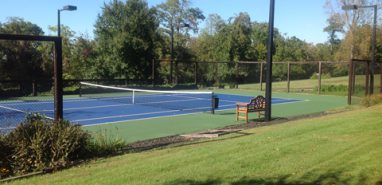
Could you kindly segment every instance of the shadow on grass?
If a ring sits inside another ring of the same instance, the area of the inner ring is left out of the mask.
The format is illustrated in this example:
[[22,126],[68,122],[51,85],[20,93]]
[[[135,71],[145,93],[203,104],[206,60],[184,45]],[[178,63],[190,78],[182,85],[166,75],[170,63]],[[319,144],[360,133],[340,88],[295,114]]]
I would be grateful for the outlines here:
[[178,179],[180,180],[176,180],[163,184],[166,185],[218,185],[222,184],[222,181],[218,180],[207,180],[203,181],[193,180],[188,179],[184,180]]
[[214,114],[219,115],[236,115],[236,113],[234,112],[217,112]]
[[[358,176],[351,176],[347,175],[342,172],[330,172],[318,176],[308,173],[297,179],[296,179],[291,175],[286,175],[278,177],[270,178],[254,178],[244,177],[239,180],[234,181],[230,181],[230,179],[224,179],[226,180],[218,179],[209,179],[204,181],[200,180],[184,179],[179,179],[165,183],[165,185],[216,185],[220,184],[241,185],[314,185],[321,184],[325,185],[350,184],[368,184],[372,182],[367,182],[368,178],[365,174],[361,174]],[[371,184],[382,185],[382,179],[378,181]]]

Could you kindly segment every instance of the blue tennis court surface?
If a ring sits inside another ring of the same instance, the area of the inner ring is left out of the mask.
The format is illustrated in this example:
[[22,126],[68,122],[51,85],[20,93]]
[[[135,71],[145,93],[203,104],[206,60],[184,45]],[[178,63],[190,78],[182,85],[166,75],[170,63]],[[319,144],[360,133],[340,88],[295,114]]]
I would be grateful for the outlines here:
[[[167,96],[163,95],[163,97],[156,95],[150,98],[148,94],[144,102],[137,99],[134,104],[120,100],[132,98],[128,96],[124,97],[96,98],[82,98],[64,99],[64,119],[71,121],[73,123],[77,123],[88,126],[93,125],[127,121],[132,120],[147,119],[159,117],[180,115],[201,112],[210,112],[211,108],[211,101],[200,97],[184,96]],[[53,101],[15,101],[11,102],[4,102],[0,103],[0,130],[10,129],[13,128],[25,118],[26,114],[36,112],[40,113],[52,118],[54,114],[54,108]],[[223,94],[215,94],[219,99],[219,108],[215,111],[231,109],[234,109],[236,102],[249,102],[251,97],[247,96]],[[272,98],[272,104],[276,104],[297,102],[302,100]]]

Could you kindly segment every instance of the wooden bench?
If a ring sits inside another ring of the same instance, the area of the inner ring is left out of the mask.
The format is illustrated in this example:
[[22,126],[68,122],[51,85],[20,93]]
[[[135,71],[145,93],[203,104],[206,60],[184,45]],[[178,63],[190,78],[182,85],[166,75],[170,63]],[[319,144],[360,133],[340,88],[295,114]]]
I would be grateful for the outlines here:
[[236,104],[236,119],[237,121],[241,118],[245,119],[246,123],[248,123],[248,113],[253,112],[257,112],[260,119],[260,115],[263,115],[265,111],[266,101],[264,97],[260,95],[256,97],[251,99],[249,103],[246,103],[240,102]]

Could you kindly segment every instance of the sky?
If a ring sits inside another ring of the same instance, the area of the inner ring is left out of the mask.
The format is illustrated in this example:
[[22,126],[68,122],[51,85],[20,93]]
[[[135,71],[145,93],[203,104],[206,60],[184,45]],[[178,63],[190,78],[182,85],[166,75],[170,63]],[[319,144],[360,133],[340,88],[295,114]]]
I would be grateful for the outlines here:
[[[8,17],[19,17],[38,25],[43,29],[46,35],[54,35],[55,33],[49,31],[48,27],[57,24],[57,10],[66,5],[73,5],[77,6],[77,11],[65,11],[61,12],[61,24],[69,27],[78,34],[87,34],[91,39],[93,36],[93,29],[98,15],[102,12],[102,8],[105,2],[107,3],[111,0],[1,0],[0,13],[0,23],[6,22]],[[275,15],[274,24],[279,30],[283,34],[289,37],[295,36],[300,39],[310,43],[322,43],[327,41],[328,35],[323,30],[326,25],[327,14],[324,5],[326,0],[275,0]],[[252,21],[261,22],[268,22],[270,0],[191,0],[191,6],[200,8],[206,17],[210,14],[215,13],[219,15],[225,20],[237,15],[241,12],[248,12]],[[155,6],[166,0],[147,0],[150,7]],[[203,27],[204,23],[200,25]]]

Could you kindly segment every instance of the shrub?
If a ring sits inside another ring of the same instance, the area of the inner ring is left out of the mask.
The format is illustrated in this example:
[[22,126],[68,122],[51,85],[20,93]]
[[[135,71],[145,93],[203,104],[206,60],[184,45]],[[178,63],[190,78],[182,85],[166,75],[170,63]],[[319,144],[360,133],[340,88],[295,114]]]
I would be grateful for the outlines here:
[[362,103],[360,104],[366,107],[369,107],[374,105],[382,103],[382,94],[377,94],[379,95],[374,95],[368,96],[363,98],[360,103]]
[[0,135],[0,179],[8,176],[12,175],[11,159],[11,155],[13,150],[11,146],[7,143],[6,143],[3,135]]
[[85,131],[78,125],[71,124],[67,121],[56,122],[49,120],[38,114],[31,114],[26,117],[25,121],[18,125],[15,129],[4,135],[0,135],[0,179],[13,175],[23,174],[35,171],[43,170],[47,168],[55,170],[69,165],[74,161],[82,159],[113,154],[120,150],[125,144],[124,140],[117,136],[113,137],[109,136],[105,130],[95,133],[94,138],[86,131]]
[[44,118],[44,117],[37,114],[27,116],[26,120],[4,137],[5,143],[8,143],[12,150],[11,164],[13,173],[17,174],[21,174],[38,170],[41,170],[48,167],[53,168],[57,168],[67,166],[71,161],[84,158],[89,154],[88,144],[91,138],[89,134],[81,129],[78,125],[73,125],[66,121],[53,122]]
[[[345,95],[347,94],[347,86],[343,85],[322,85],[321,88],[321,93],[326,94]],[[315,93],[316,91],[317,93],[318,88],[317,86],[313,89]]]
[[96,156],[103,156],[113,154],[121,150],[121,148],[126,145],[125,144],[124,140],[118,136],[113,137],[109,135],[108,135],[106,130],[101,130],[93,134],[93,138],[91,146],[91,153]]

